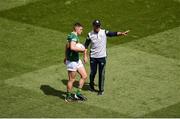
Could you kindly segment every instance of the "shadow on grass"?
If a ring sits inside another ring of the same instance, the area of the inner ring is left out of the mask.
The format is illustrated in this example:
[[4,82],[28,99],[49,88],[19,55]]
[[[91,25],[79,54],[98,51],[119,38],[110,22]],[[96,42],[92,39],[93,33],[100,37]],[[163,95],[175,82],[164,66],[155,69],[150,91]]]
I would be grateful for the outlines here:
[[[58,90],[48,85],[41,85],[40,87],[40,91],[41,89],[45,95],[49,95],[58,97],[64,100],[65,96],[66,96],[66,92],[64,91]],[[89,90],[89,84],[87,83],[85,83],[82,89],[82,90],[87,91]],[[61,81],[66,87],[68,80],[67,79],[62,79]],[[74,87],[78,88],[79,82],[80,81],[75,81],[73,85]]]
[[[82,90],[87,91],[89,90],[89,84],[87,83],[85,83],[82,89]],[[79,81],[75,81],[73,85],[74,87],[78,88],[79,84]],[[62,79],[64,80],[61,80],[64,85],[67,85],[68,80],[66,79]]]
[[40,88],[43,92],[45,95],[57,96],[58,97],[64,100],[66,93],[66,92],[58,90],[55,89],[48,85],[41,85]]
[[161,109],[150,112],[140,118],[144,117],[142,118],[179,118],[180,116],[180,102],[177,103],[172,105],[171,105],[167,107],[161,108]]

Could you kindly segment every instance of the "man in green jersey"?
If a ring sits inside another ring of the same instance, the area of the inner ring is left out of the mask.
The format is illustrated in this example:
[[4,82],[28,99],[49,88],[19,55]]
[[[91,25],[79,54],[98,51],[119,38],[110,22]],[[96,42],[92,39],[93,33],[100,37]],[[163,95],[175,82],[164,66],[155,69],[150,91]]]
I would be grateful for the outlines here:
[[[79,52],[82,52],[82,54],[85,50],[85,48],[81,48],[76,46],[79,42],[79,38],[78,35],[82,35],[81,34],[83,30],[83,26],[79,23],[75,23],[73,28],[73,32],[70,33],[67,38],[67,42],[65,50],[65,56],[64,63],[66,64],[68,73],[67,93],[65,100],[65,101],[70,102],[75,100],[79,100],[83,101],[87,100],[87,98],[81,94],[81,90],[83,86],[85,81],[87,78],[87,74],[84,66],[82,62],[79,57]],[[75,82],[76,75],[78,72],[81,77],[81,79],[79,81],[79,86],[75,94],[74,96],[71,91],[72,91],[74,80]]]

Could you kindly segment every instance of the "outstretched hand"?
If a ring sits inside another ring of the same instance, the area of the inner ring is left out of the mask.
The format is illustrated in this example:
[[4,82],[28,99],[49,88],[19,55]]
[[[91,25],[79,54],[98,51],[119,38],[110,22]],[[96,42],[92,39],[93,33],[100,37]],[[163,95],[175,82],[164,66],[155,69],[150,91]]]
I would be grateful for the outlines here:
[[122,35],[126,35],[131,31],[129,30],[128,30],[124,32],[123,31]]
[[124,32],[117,32],[118,37],[119,36],[122,35],[126,36],[130,31],[131,30],[128,30]]

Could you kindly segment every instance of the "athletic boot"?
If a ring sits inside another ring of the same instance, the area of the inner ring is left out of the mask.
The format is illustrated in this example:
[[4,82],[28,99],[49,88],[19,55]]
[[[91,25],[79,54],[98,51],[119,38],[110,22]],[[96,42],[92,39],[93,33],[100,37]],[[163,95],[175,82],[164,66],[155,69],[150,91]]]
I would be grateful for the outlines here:
[[80,94],[75,94],[75,99],[82,101],[86,101],[88,99],[86,97],[79,93]]

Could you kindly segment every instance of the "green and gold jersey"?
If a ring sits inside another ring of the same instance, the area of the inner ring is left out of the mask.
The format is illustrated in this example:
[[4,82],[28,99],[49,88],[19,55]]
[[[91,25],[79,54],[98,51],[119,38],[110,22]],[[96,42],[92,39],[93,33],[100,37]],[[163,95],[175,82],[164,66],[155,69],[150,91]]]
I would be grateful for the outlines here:
[[[67,48],[66,52],[66,56],[67,60],[72,61],[78,61],[79,59],[79,53],[74,51],[70,50],[70,48]],[[67,40],[69,43],[73,41],[77,43],[79,42],[79,37],[75,34],[73,32],[69,34],[68,35]]]

